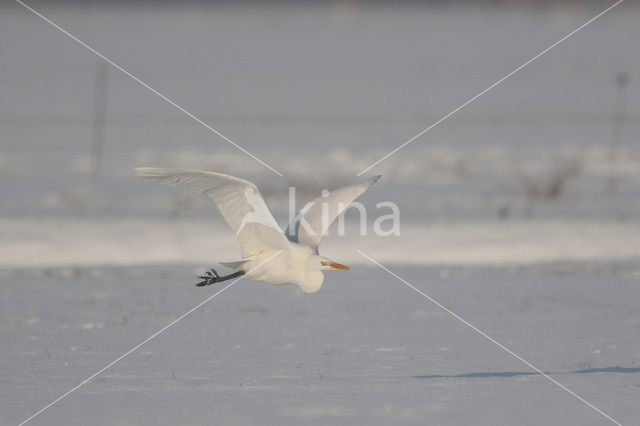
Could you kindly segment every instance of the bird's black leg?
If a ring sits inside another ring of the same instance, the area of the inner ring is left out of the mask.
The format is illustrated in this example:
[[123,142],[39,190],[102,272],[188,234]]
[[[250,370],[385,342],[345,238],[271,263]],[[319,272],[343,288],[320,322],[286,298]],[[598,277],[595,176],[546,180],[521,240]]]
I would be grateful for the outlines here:
[[210,269],[210,270],[206,272],[204,276],[198,277],[204,281],[202,281],[196,284],[196,286],[201,287],[228,280],[236,277],[244,275],[246,273],[243,271],[238,271],[234,273],[224,276],[220,276],[214,269]]

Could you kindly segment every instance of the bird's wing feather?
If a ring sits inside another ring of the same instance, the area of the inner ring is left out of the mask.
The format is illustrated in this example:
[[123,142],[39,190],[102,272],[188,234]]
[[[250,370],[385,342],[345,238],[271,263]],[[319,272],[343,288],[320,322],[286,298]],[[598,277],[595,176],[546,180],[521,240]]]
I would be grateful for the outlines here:
[[[375,176],[359,184],[348,186],[332,191],[326,196],[319,197],[308,203],[298,212],[293,220],[288,226],[285,234],[291,241],[306,245],[312,248],[317,252],[318,247],[323,236],[331,224],[340,213],[348,207],[348,205],[365,192],[370,186],[378,180],[381,176]],[[308,225],[308,230],[301,222],[301,217]],[[323,222],[323,210],[327,211],[326,218]],[[324,203],[326,207],[322,207]]]
[[185,189],[207,196],[216,204],[225,220],[234,232],[242,245],[244,258],[253,255],[266,246],[282,249],[286,248],[288,241],[267,206],[257,187],[251,182],[231,176],[219,173],[195,170],[167,169],[145,167],[135,169],[136,176],[144,181],[154,182]]

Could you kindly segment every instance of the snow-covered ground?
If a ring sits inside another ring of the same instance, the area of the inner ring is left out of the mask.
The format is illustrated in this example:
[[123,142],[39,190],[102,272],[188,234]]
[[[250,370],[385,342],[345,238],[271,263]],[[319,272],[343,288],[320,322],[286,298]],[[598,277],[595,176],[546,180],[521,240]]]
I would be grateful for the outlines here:
[[[369,228],[367,237],[357,235],[359,223],[344,224],[351,232],[345,236],[329,235],[323,241],[320,253],[333,259],[350,264],[365,264],[369,262],[355,251],[360,250],[382,263],[425,265],[527,265],[552,262],[615,262],[640,261],[640,224],[590,221],[561,221],[524,220],[508,222],[470,222],[440,223],[425,225],[410,224],[400,228],[400,236],[378,236]],[[118,266],[170,264],[188,264],[206,266],[240,259],[240,245],[222,219],[205,221],[155,220],[138,219],[93,221],[84,219],[51,218],[47,219],[0,219],[0,252],[4,253],[0,261],[0,268],[40,268],[87,266]]]
[[[32,424],[156,425],[161,424],[426,424],[529,425],[552,424],[604,425],[606,419],[499,348],[379,268],[360,265],[351,272],[330,272],[321,291],[310,297],[291,287],[275,287],[248,281],[239,282],[34,420]],[[562,263],[527,267],[444,267],[390,266],[393,271],[624,424],[637,424],[640,386],[640,318],[637,301],[640,297],[640,265],[636,263]],[[151,267],[54,269],[1,271],[2,291],[1,399],[0,424],[17,424],[215,292],[216,288],[195,288],[195,268],[160,264]]]
[[[321,254],[355,267],[353,271],[329,273],[321,292],[307,296],[293,287],[274,287],[243,280],[33,420],[32,424],[449,424],[608,424],[604,417],[529,368],[357,253],[359,249],[519,354],[625,425],[640,424],[640,309],[640,56],[634,54],[640,34],[638,6],[627,1],[367,173],[385,175],[362,199],[369,212],[368,237],[356,236],[356,217],[352,212],[347,237],[328,236],[321,247]],[[394,7],[346,2],[325,6],[192,5],[181,7],[70,6],[33,1],[33,6],[283,173],[281,178],[114,69],[107,70],[105,132],[101,169],[94,174],[91,151],[96,57],[15,3],[0,3],[0,424],[15,425],[217,291],[193,287],[198,272],[239,255],[238,244],[208,201],[170,188],[135,181],[133,166],[200,168],[240,175],[257,183],[281,224],[286,224],[288,187],[296,186],[298,206],[326,189],[359,180],[355,174],[598,13],[596,4],[526,8],[512,6]],[[371,232],[379,201],[396,202],[401,212],[400,236],[378,237]],[[628,77],[627,87],[615,85],[621,72]]]

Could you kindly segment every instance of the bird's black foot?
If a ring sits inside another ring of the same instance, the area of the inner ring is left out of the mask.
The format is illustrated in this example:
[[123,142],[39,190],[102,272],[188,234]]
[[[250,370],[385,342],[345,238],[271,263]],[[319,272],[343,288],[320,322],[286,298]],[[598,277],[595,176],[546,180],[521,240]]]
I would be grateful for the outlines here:
[[198,277],[204,281],[202,281],[196,284],[196,286],[201,287],[213,284],[217,282],[221,281],[219,274],[213,269],[210,269],[210,270],[206,272],[204,276],[200,276]]
[[213,269],[211,269],[205,273],[205,275],[198,277],[204,281],[202,281],[196,284],[196,286],[201,287],[213,284],[224,281],[244,275],[244,271],[238,271],[234,273],[225,276],[221,276]]

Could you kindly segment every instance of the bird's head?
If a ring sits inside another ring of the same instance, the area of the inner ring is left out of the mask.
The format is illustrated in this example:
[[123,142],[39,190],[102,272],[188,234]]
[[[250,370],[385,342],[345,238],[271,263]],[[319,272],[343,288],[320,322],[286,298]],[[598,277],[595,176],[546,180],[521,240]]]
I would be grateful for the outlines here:
[[351,268],[347,266],[333,261],[327,258],[318,255],[310,256],[309,263],[309,268],[312,270],[333,270],[338,269],[347,270],[351,270]]

